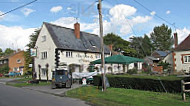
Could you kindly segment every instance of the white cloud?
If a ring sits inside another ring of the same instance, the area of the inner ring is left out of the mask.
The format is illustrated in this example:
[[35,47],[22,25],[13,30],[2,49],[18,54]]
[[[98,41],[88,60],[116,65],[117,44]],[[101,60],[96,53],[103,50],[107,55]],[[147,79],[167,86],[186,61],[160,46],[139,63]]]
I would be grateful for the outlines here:
[[67,10],[72,10],[72,8],[70,7],[68,7]]
[[[113,30],[119,30],[120,35],[123,36],[124,36],[131,33],[133,26],[138,24],[145,23],[152,19],[152,17],[148,16],[134,16],[136,13],[137,9],[133,7],[128,5],[120,4],[121,5],[117,5],[110,9],[109,14],[111,15],[110,22],[112,26],[112,28],[110,28],[110,33]],[[127,18],[129,17],[134,17],[131,19]]]
[[63,26],[69,28],[74,28],[74,26],[73,26],[76,21],[77,20],[73,17],[64,17],[60,18],[55,21],[51,22],[52,23],[54,24]]
[[150,14],[153,16],[156,14],[155,10],[154,12],[153,10]]
[[25,45],[29,43],[29,35],[30,35],[34,32],[35,28],[31,28],[25,29],[19,26],[15,26],[9,27],[2,25],[0,25],[0,34],[1,32],[0,36],[1,40],[0,38],[0,49],[1,47],[4,51],[6,47],[7,48],[17,49],[19,48],[24,49],[25,46],[27,46]]
[[32,12],[35,12],[35,10],[27,8],[25,8],[20,11],[26,16],[30,15]]
[[[119,4],[110,9],[109,14],[108,20],[104,20],[103,22],[104,30],[104,34],[106,34],[112,32],[118,34],[122,36],[125,36],[131,33],[132,31],[133,26],[136,25],[140,24],[145,23],[152,19],[152,17],[150,16],[134,16],[136,13],[137,9],[131,6],[122,4]],[[98,15],[94,15],[93,18],[95,19],[95,22],[91,23],[86,23],[82,22],[80,23],[81,29],[81,31],[86,31],[99,35],[99,25],[98,20],[96,20],[99,16]],[[62,26],[70,28],[74,28],[74,24],[76,21],[77,20],[73,17],[62,17],[50,23],[52,23],[57,24]],[[128,17],[134,17],[130,19]]]
[[118,19],[122,19],[127,17],[128,16],[134,15],[136,12],[137,11],[136,8],[133,7],[128,5],[120,4],[118,5],[117,5],[110,9],[109,14],[113,17]]
[[147,22],[153,18],[149,16],[141,17],[143,16],[138,16],[134,18],[131,20],[135,23],[143,23]]
[[166,14],[170,14],[172,12],[168,10],[167,12],[166,10]]
[[177,29],[176,31],[178,35],[178,43],[182,42],[190,33],[190,28],[188,29],[189,28],[185,28],[181,29]]
[[49,12],[56,13],[62,10],[63,9],[62,6],[55,6],[57,7],[53,7],[49,10],[51,11]]

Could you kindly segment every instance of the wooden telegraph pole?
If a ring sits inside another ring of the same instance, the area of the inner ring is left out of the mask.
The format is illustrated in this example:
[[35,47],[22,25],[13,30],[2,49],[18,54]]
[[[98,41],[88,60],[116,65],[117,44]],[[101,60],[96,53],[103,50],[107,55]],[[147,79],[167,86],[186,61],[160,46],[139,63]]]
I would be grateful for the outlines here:
[[102,85],[103,88],[102,89],[104,92],[106,90],[105,77],[106,72],[105,71],[105,66],[104,53],[104,49],[103,34],[103,29],[102,14],[102,6],[101,2],[103,1],[99,0],[98,7],[99,14],[99,18],[100,32],[101,46],[101,64],[102,68],[101,66],[102,70],[102,78],[103,76]]

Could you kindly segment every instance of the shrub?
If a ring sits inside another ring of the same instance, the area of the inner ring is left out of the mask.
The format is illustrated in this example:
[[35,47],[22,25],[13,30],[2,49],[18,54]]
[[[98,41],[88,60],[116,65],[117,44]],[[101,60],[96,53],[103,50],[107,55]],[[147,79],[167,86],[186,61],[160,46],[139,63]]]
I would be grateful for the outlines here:
[[[152,76],[149,77],[141,76],[117,75],[107,75],[107,77],[109,81],[111,87],[118,88],[135,89],[144,90],[160,92],[165,92],[165,91],[162,85],[163,84],[167,92],[176,93],[181,92],[181,79],[183,78],[167,77],[160,78],[161,80],[160,81],[157,77],[153,78]],[[97,86],[101,86],[101,76],[94,76],[94,85]]]
[[0,73],[1,73],[5,74],[9,72],[9,66],[7,64],[0,67]]
[[139,71],[135,68],[131,69],[130,69],[126,72],[129,74],[137,74],[137,71]]

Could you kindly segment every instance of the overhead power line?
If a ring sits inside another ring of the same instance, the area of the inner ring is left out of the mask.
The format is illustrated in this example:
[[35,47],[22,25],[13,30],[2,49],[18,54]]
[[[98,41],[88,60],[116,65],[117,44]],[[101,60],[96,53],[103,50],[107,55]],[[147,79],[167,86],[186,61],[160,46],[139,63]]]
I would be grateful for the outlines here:
[[0,14],[0,16],[3,16],[9,13],[19,9],[31,4],[37,1],[38,0],[34,0],[30,2],[25,4],[13,9],[2,14]]
[[[156,17],[164,21],[175,28],[176,28],[175,24],[171,23],[165,19],[156,14],[155,15]],[[136,0],[132,0],[134,1],[141,6],[146,10],[150,12],[152,12],[152,10],[148,8],[141,3]]]

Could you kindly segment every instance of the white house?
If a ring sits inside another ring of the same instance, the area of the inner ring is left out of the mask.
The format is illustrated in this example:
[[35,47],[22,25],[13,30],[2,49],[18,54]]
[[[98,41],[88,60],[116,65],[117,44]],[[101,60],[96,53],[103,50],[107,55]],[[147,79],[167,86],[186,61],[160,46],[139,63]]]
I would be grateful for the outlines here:
[[[172,52],[174,64],[173,65],[174,71],[178,72],[183,71],[186,73],[189,73],[190,71],[190,34],[187,38],[178,45],[177,44],[177,40],[174,41],[176,41],[175,44],[176,46],[173,53]],[[177,39],[177,34],[173,37]]]
[[[100,59],[100,40],[99,36],[92,34],[80,31],[80,24],[78,23],[74,24],[74,29],[67,28],[44,22],[36,42],[35,47],[37,50],[37,55],[35,58],[35,69],[37,77],[37,79],[41,78],[42,80],[46,80],[47,78],[47,73],[48,75],[48,79],[50,79],[51,81],[52,75],[52,71],[54,71],[56,67],[60,62],[64,62],[65,63],[69,66],[74,66],[76,72],[81,72],[81,71],[85,72],[88,70],[89,64],[90,62],[95,60]],[[105,57],[110,56],[110,49],[106,46],[104,46],[105,53]]]

